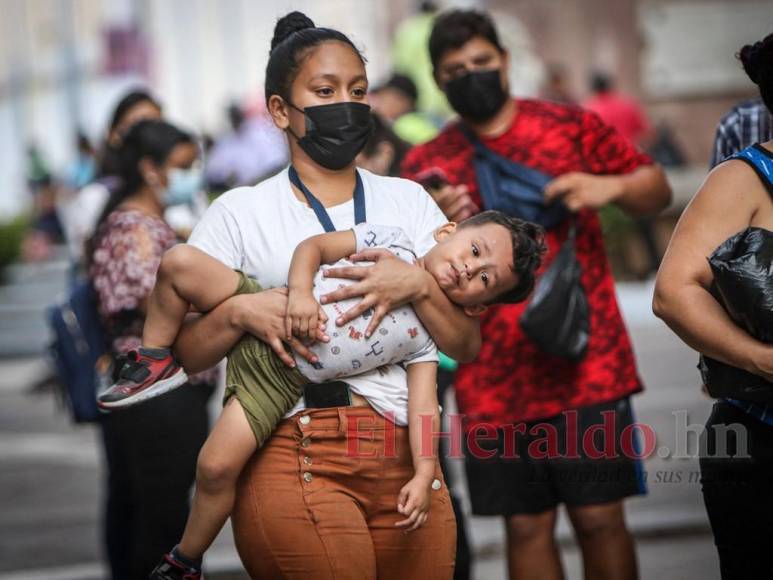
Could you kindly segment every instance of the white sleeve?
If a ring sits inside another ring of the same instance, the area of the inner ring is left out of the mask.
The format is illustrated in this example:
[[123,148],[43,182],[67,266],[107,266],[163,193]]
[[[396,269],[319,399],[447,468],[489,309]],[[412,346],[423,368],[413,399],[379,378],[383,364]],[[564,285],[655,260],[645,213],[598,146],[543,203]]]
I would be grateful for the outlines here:
[[438,350],[433,340],[429,339],[421,349],[415,353],[409,358],[407,358],[402,362],[407,365],[424,362],[439,362]]
[[416,209],[410,213],[415,216],[410,225],[414,228],[412,239],[417,253],[419,257],[424,256],[436,243],[434,236],[434,231],[449,221],[434,200],[419,184],[415,184],[415,203],[411,206]]
[[244,249],[242,236],[238,223],[233,215],[221,201],[216,201],[207,209],[199,222],[195,227],[187,242],[234,269],[244,269]]

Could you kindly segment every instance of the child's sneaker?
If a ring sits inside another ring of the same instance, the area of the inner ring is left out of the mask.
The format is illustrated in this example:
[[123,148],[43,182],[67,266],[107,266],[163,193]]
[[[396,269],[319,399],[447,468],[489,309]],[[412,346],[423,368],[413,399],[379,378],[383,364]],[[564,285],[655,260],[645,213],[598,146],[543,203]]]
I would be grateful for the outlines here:
[[126,362],[119,372],[119,380],[104,392],[98,396],[97,403],[101,409],[109,410],[131,406],[145,400],[156,397],[174,389],[186,383],[188,379],[184,370],[173,356],[170,349],[153,349],[141,347],[138,351],[131,351],[128,355]]
[[150,574],[149,580],[202,580],[202,574],[199,568],[188,566],[176,558],[173,552],[165,555],[162,561]]

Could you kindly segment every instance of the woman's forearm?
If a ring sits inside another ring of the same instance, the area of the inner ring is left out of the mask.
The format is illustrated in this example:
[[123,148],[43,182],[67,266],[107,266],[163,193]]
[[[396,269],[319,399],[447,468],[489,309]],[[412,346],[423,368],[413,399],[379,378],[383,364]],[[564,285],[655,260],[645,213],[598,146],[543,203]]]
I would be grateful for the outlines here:
[[657,285],[653,302],[653,311],[660,318],[687,344],[698,352],[725,363],[757,374],[761,372],[760,362],[771,348],[754,338],[734,323],[728,314],[707,290],[695,282],[675,288],[668,288],[664,285]]
[[468,316],[463,310],[451,302],[433,279],[430,274],[426,272],[427,283],[420,297],[412,302],[413,307],[424,325],[432,336],[440,350],[452,358],[460,362],[470,362],[477,356],[481,345],[481,339],[479,322],[477,318]]
[[173,348],[182,365],[188,373],[196,373],[210,368],[219,363],[242,336],[243,332],[235,322],[234,298],[227,300],[205,315],[193,316],[186,320],[178,335]]

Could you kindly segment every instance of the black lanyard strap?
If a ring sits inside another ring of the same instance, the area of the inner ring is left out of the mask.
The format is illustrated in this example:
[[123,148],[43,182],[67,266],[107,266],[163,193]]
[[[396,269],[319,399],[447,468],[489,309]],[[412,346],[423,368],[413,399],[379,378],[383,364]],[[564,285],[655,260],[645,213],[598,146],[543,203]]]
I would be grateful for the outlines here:
[[[292,165],[288,169],[289,178],[292,184],[302,191],[309,205],[312,209],[326,232],[334,232],[336,229],[325,208],[322,204],[308,189],[303,183]],[[356,178],[356,182],[353,196],[354,204],[355,224],[366,222],[366,213],[364,193],[364,187],[359,172],[355,170]]]

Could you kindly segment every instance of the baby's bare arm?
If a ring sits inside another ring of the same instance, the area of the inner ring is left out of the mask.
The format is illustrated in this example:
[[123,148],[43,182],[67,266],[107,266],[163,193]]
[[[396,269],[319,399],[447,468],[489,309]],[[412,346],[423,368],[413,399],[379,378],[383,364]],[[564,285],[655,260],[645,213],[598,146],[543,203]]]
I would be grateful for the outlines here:
[[293,335],[305,340],[314,340],[320,318],[324,318],[324,313],[313,296],[313,278],[323,263],[331,263],[350,255],[355,251],[356,241],[352,230],[317,235],[307,239],[297,246],[293,256],[288,277],[288,287],[289,293],[285,324],[285,337],[288,341]]
[[438,432],[440,427],[440,420],[437,393],[437,362],[423,362],[408,365],[407,369],[408,395],[408,419],[409,437],[415,473],[415,477],[426,479],[428,483],[434,478],[437,455],[437,438],[433,434]]
[[291,293],[294,291],[311,292],[313,279],[322,264],[329,264],[353,254],[356,250],[356,242],[353,231],[348,230],[322,234],[306,239],[297,246],[294,252],[288,277],[288,287]]

